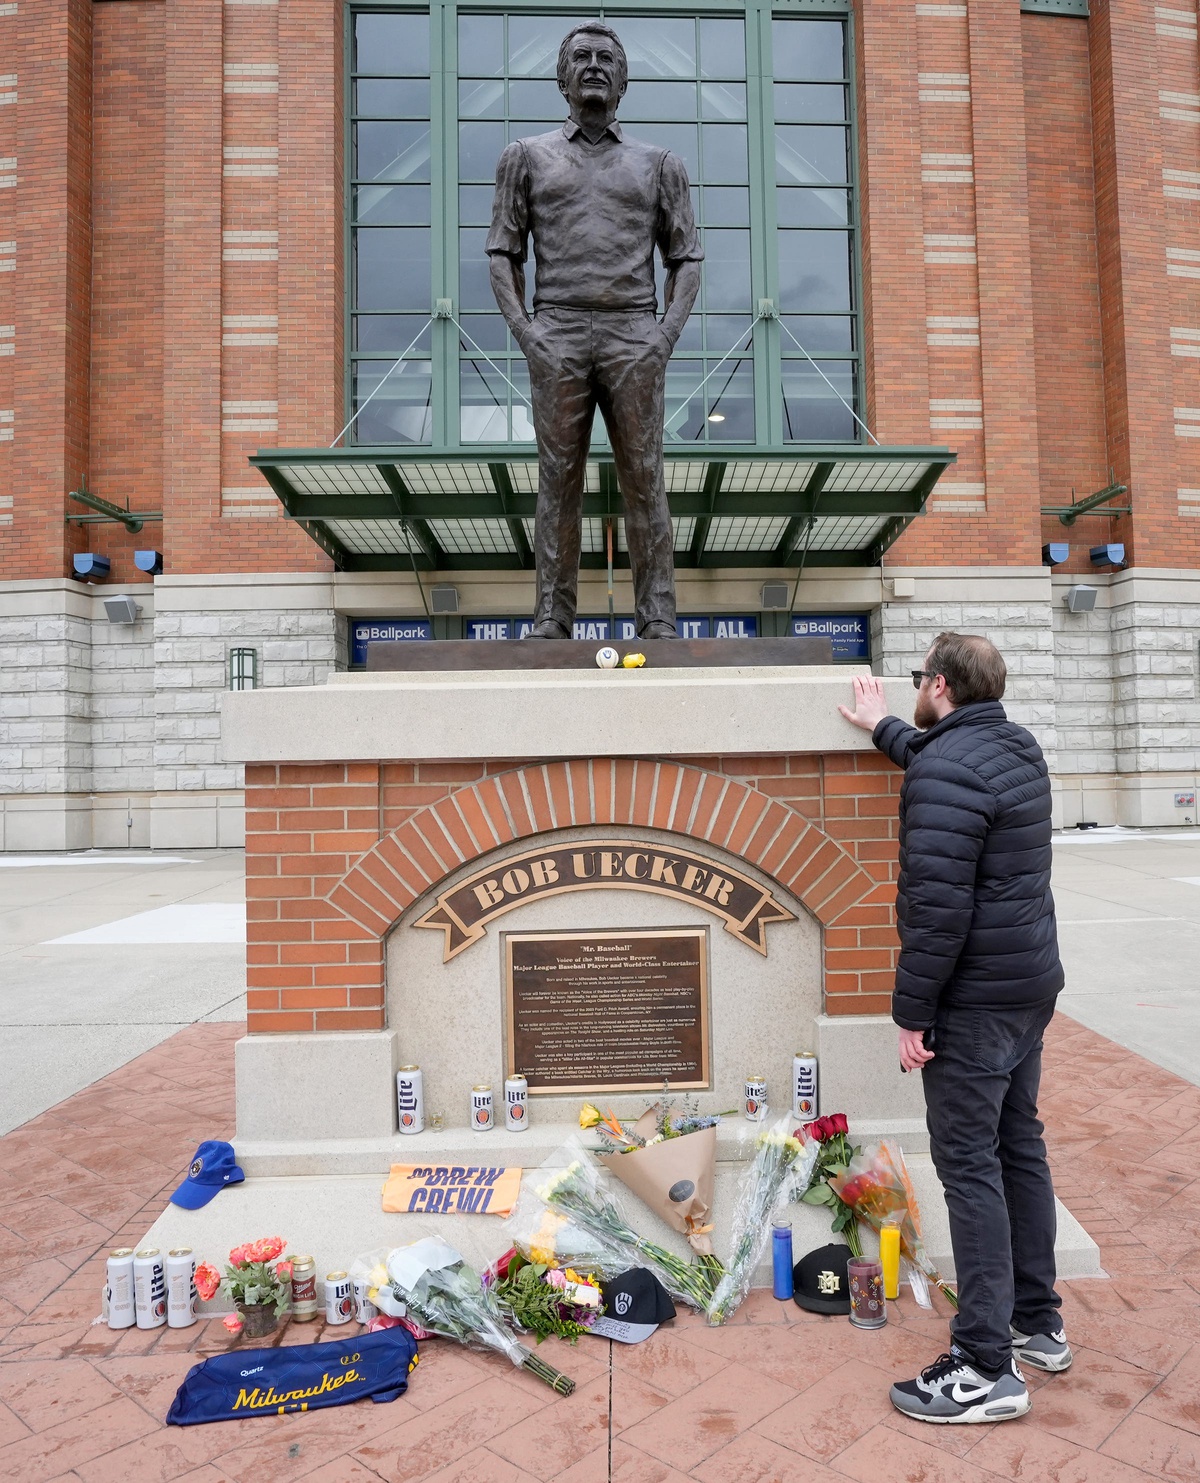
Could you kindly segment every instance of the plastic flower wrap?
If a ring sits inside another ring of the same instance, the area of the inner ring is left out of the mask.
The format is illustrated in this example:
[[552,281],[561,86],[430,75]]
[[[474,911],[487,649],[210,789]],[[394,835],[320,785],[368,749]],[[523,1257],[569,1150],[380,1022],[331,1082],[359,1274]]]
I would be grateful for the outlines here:
[[382,1312],[394,1317],[415,1317],[428,1332],[455,1340],[465,1346],[484,1348],[505,1355],[517,1367],[527,1369],[561,1395],[571,1395],[575,1382],[533,1354],[509,1329],[493,1292],[482,1285],[479,1277],[457,1250],[436,1237],[427,1237],[389,1252],[386,1262],[387,1283],[378,1287],[376,1301]]
[[510,1249],[482,1274],[483,1286],[492,1290],[507,1321],[522,1331],[534,1333],[538,1343],[551,1334],[575,1343],[580,1334],[586,1333],[603,1311],[603,1299],[599,1284],[592,1274],[527,1261],[514,1249]]
[[802,1196],[803,1204],[824,1205],[830,1210],[832,1231],[842,1236],[854,1256],[861,1258],[863,1254],[854,1211],[836,1192],[831,1181],[845,1174],[852,1158],[861,1153],[861,1149],[849,1143],[847,1117],[840,1112],[805,1124],[796,1132],[819,1143],[818,1155],[809,1187]]
[[901,1148],[885,1139],[854,1154],[844,1174],[830,1179],[829,1183],[839,1198],[852,1209],[856,1217],[878,1230],[885,1224],[899,1224],[902,1254],[936,1286],[957,1310],[958,1302],[956,1292],[940,1275],[927,1254],[921,1237],[919,1209]]
[[525,1261],[550,1268],[572,1267],[608,1278],[616,1277],[631,1265],[625,1254],[611,1244],[603,1241],[559,1210],[548,1205],[538,1197],[534,1185],[541,1182],[541,1170],[530,1174],[523,1183],[516,1205],[502,1227],[503,1233]]
[[613,1259],[619,1262],[618,1272],[637,1265],[651,1270],[673,1297],[703,1312],[712,1294],[712,1278],[707,1266],[694,1264],[636,1233],[613,1191],[602,1183],[602,1170],[577,1137],[573,1137],[542,1165],[544,1179],[536,1185],[536,1194],[547,1205],[589,1233],[608,1254],[610,1266]]
[[759,1134],[754,1161],[741,1176],[733,1220],[733,1255],[706,1309],[707,1321],[714,1327],[726,1322],[745,1298],[751,1286],[754,1271],[763,1256],[770,1236],[772,1212],[808,1188],[819,1152],[818,1142],[796,1137],[792,1130],[793,1119],[788,1115]]

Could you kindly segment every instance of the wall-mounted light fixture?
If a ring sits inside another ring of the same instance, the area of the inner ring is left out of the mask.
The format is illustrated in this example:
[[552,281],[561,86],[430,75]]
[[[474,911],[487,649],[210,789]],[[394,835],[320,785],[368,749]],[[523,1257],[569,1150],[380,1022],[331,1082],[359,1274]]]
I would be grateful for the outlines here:
[[229,690],[253,690],[257,688],[257,652],[254,648],[238,647],[229,650]]
[[137,604],[132,598],[126,595],[107,597],[103,599],[105,610],[109,621],[115,624],[122,624],[126,625],[136,623],[142,610],[141,605]]
[[111,564],[108,557],[93,553],[75,553],[72,558],[74,574],[78,578],[86,582],[102,580],[108,576]]
[[1090,559],[1093,566],[1103,566],[1107,565],[1124,566],[1125,562],[1125,547],[1123,543],[1108,543],[1101,545],[1097,545],[1090,548]]
[[1069,556],[1070,548],[1068,542],[1050,542],[1042,546],[1042,561],[1043,565],[1052,567],[1066,562]]
[[149,550],[134,550],[134,564],[138,570],[154,576],[163,571],[163,557],[161,552],[153,549]]

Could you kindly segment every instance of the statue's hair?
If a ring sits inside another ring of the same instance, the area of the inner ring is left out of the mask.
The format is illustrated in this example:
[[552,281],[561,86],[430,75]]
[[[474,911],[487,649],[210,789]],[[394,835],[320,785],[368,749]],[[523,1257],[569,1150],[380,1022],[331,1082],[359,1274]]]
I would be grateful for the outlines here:
[[620,92],[624,92],[628,79],[628,64],[625,50],[616,32],[599,20],[590,20],[577,25],[564,37],[559,50],[557,68],[557,79],[560,90],[565,92],[568,80],[570,44],[577,35],[588,33],[603,35],[612,42],[616,54],[617,72],[616,81]]

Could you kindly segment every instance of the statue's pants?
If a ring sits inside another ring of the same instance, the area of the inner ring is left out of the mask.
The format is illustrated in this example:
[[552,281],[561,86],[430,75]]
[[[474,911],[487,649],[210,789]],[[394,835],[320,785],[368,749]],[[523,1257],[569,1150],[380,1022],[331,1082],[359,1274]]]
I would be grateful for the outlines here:
[[624,506],[625,536],[633,582],[637,633],[654,620],[675,625],[673,535],[663,473],[664,382],[670,347],[652,311],[593,311],[550,307],[538,309],[535,321],[544,331],[537,354],[529,361],[534,423],[539,445],[539,478],[535,538],[538,585],[535,621],[554,620],[570,633],[576,610],[583,492],[593,417],[598,406],[607,427]]

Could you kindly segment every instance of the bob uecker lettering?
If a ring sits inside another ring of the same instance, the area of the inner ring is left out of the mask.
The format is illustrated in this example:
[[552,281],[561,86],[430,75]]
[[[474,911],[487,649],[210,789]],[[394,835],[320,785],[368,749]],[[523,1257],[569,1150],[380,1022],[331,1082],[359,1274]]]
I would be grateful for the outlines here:
[[435,906],[414,923],[417,928],[441,929],[445,934],[444,962],[484,937],[488,922],[520,905],[550,895],[586,889],[629,889],[653,892],[692,902],[724,919],[726,930],[761,954],[767,955],[766,925],[770,923],[792,921],[796,916],[765,888],[737,870],[687,850],[668,849],[647,841],[580,841],[538,849],[476,871],[468,879],[440,895]]

